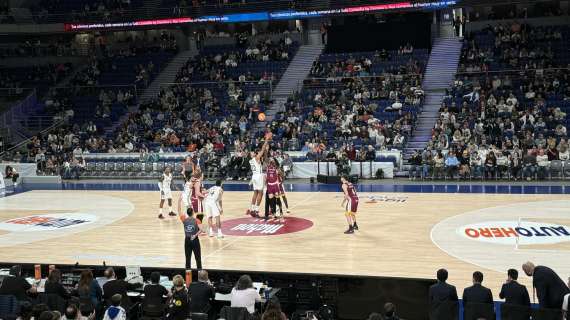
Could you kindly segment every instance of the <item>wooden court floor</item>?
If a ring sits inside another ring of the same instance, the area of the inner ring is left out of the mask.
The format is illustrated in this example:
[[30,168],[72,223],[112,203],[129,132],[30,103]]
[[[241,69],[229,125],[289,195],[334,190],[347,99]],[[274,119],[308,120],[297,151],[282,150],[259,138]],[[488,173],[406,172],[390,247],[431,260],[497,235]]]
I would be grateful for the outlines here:
[[[318,192],[289,192],[288,196],[291,212],[288,219],[301,218],[311,221],[313,225],[301,231],[276,235],[227,236],[222,240],[205,236],[201,238],[204,268],[242,270],[432,278],[439,267],[449,269],[451,282],[460,290],[470,285],[472,271],[479,270],[485,274],[484,284],[492,288],[495,296],[504,280],[507,267],[517,267],[527,259],[553,267],[565,280],[570,274],[570,234],[565,234],[570,224],[570,196],[559,195],[412,194],[374,193],[362,194],[358,215],[359,230],[353,235],[342,234],[346,227],[340,193]],[[157,219],[158,192],[98,191],[34,191],[0,199],[0,262],[34,262],[48,264],[92,264],[133,265],[180,268],[184,266],[182,225],[177,218]],[[225,192],[223,220],[242,219],[250,197],[250,192]],[[507,231],[514,222],[525,234],[536,231],[537,236],[509,237]],[[529,286],[530,280],[521,273],[521,281]],[[480,233],[478,238],[469,238],[466,229],[473,236]]]

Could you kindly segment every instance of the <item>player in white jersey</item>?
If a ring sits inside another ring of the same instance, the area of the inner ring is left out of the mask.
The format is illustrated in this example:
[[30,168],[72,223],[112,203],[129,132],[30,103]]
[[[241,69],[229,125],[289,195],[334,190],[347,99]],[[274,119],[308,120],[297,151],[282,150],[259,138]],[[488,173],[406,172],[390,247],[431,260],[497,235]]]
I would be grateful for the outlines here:
[[176,213],[173,212],[172,205],[172,190],[171,188],[173,180],[173,176],[171,172],[171,167],[166,167],[163,174],[159,179],[158,185],[159,187],[161,200],[159,206],[159,212],[158,219],[164,219],[163,212],[163,207],[166,199],[168,203],[169,216],[176,216]]
[[263,197],[264,181],[264,175],[262,169],[262,159],[264,155],[269,147],[268,143],[270,136],[266,136],[265,141],[260,151],[258,152],[253,151],[250,153],[251,159],[249,160],[250,168],[252,172],[252,176],[250,184],[252,184],[253,188],[253,194],[250,207],[246,213],[255,217],[259,216],[259,209],[261,201]]
[[[205,198],[203,202],[204,206],[205,213],[208,220],[208,236],[213,237],[215,233],[213,228],[217,227],[217,237],[221,239],[223,235],[221,227],[221,216],[223,213],[222,201],[223,193],[222,180],[217,180],[214,186],[211,187],[207,190]],[[215,223],[213,223],[214,217],[215,219]]]
[[[191,177],[192,179],[191,171],[188,171],[184,172],[184,178],[185,182],[183,187],[183,191],[180,196],[179,202],[178,203],[178,207],[180,212],[186,212],[186,211],[190,206],[191,208],[191,199],[190,201],[191,195],[192,184]],[[181,208],[181,203],[183,204],[183,208]]]

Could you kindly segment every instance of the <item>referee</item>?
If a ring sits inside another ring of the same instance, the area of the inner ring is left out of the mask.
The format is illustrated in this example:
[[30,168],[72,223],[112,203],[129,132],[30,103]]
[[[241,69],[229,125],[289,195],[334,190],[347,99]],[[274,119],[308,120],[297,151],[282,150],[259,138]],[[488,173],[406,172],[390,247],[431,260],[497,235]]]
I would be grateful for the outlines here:
[[199,235],[202,231],[200,222],[195,216],[192,207],[190,207],[186,210],[186,214],[180,213],[180,218],[182,222],[184,227],[185,239],[184,245],[185,257],[186,260],[185,265],[186,270],[191,270],[191,257],[193,252],[196,261],[198,270],[202,270],[201,253],[201,247],[199,239]]

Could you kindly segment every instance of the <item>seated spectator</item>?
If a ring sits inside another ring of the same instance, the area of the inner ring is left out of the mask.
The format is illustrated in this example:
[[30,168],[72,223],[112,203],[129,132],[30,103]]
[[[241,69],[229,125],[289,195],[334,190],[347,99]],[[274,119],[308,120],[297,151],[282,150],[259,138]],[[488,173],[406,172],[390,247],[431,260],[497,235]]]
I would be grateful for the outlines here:
[[70,295],[66,288],[61,284],[61,271],[58,269],[53,269],[50,273],[46,282],[44,292],[47,294],[56,294],[62,298],[66,300],[70,298]]
[[176,275],[173,279],[173,287],[170,292],[172,293],[168,307],[167,319],[178,320],[184,320],[188,317],[189,311],[189,299],[188,292],[185,286],[184,279],[181,275]]
[[106,269],[104,274],[106,279],[106,281],[103,287],[103,298],[108,301],[114,296],[118,294],[122,296],[121,297],[122,305],[127,309],[131,307],[131,302],[128,296],[128,292],[136,289],[142,285],[139,283],[132,284],[127,282],[123,279],[117,279],[115,271],[111,267]]
[[537,159],[532,150],[528,150],[522,161],[523,162],[522,175],[523,179],[525,178],[529,181],[533,179],[536,174],[537,168]]
[[144,287],[144,293],[143,306],[153,305],[154,306],[160,306],[164,304],[165,300],[168,295],[168,291],[164,286],[160,285],[160,273],[156,271],[151,273],[150,278],[151,283]]
[[421,177],[422,175],[422,157],[419,152],[416,149],[409,160],[409,165],[410,163],[409,170],[409,179],[412,180],[419,176]]
[[396,308],[394,304],[389,302],[384,304],[384,320],[397,320],[401,319],[396,315]]
[[122,296],[119,294],[114,294],[114,295],[110,297],[110,302],[111,306],[107,308],[104,315],[103,320],[126,320],[127,318],[127,314],[124,308],[121,306],[122,302]]
[[76,305],[75,304],[71,304],[66,307],[66,308],[62,318],[60,319],[63,320],[80,320],[80,314],[78,309]]
[[77,286],[77,294],[81,302],[84,303],[91,304],[95,309],[98,305],[102,298],[102,290],[98,282],[93,278],[93,273],[89,270],[84,270],[81,274],[80,279]]
[[261,297],[257,291],[253,286],[253,283],[249,275],[242,275],[231,292],[231,307],[242,307],[247,308],[248,312],[252,315],[255,311],[255,303],[261,301]]
[[282,312],[281,306],[278,299],[275,297],[268,301],[264,312],[262,315],[261,319],[264,320],[287,320],[287,316]]
[[450,151],[447,156],[445,160],[446,174],[446,176],[448,176],[452,179],[454,178],[458,171],[458,166],[459,168],[460,163],[455,154],[453,151]]
[[24,277],[20,274],[22,273],[21,266],[17,265],[12,267],[11,266],[9,275],[3,279],[0,288],[0,295],[11,295],[15,296],[17,300],[21,302],[30,300],[28,293],[36,293],[36,288],[28,283]]
[[32,320],[33,318],[33,306],[31,302],[25,301],[20,304],[19,309],[20,309],[16,320]]
[[546,177],[549,165],[548,157],[545,153],[543,149],[542,148],[538,150],[538,155],[536,156],[537,168],[537,175],[539,179],[543,179]]
[[207,313],[211,310],[211,303],[215,297],[215,290],[210,281],[206,270],[198,270],[198,281],[190,284],[188,291],[191,298],[190,305],[190,312]]

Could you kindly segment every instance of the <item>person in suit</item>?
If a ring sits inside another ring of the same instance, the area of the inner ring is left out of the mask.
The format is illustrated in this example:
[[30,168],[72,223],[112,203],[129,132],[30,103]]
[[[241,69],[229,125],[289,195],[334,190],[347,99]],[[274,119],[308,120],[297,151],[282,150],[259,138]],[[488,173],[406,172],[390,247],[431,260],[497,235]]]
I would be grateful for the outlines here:
[[208,277],[208,272],[205,270],[199,270],[198,273],[198,282],[192,282],[189,287],[189,294],[191,298],[190,303],[190,312],[203,313],[208,313],[211,308],[210,302],[214,300],[215,296],[215,290],[210,281]]
[[508,278],[506,282],[502,286],[499,296],[501,299],[505,299],[505,303],[513,305],[530,307],[530,300],[528,291],[526,287],[517,282],[518,276],[518,271],[515,269],[509,269],[507,272]]
[[447,311],[446,307],[453,304],[457,305],[458,298],[457,293],[455,286],[451,285],[446,282],[448,278],[448,271],[445,269],[439,269],[437,272],[437,283],[433,285],[429,288],[430,319],[436,320],[434,319],[440,320],[442,315],[447,315],[451,319],[457,318],[450,315]]
[[[463,296],[462,296],[464,308],[464,319],[475,319],[492,317],[493,313],[493,299],[491,290],[482,285],[483,279],[483,274],[479,271],[475,271],[473,274],[473,285],[464,289]],[[480,305],[482,304],[486,304],[490,306],[490,308]]]
[[526,262],[522,267],[526,275],[533,278],[533,287],[536,289],[536,293],[538,298],[540,307],[550,309],[561,309],[562,307],[564,296],[570,292],[570,290],[560,277],[551,269],[545,266],[536,266],[531,262]]
[[487,288],[482,285],[483,279],[483,274],[479,271],[475,271],[473,274],[473,285],[469,287],[464,289],[463,296],[463,303],[488,303],[493,304],[493,299],[491,290]]

